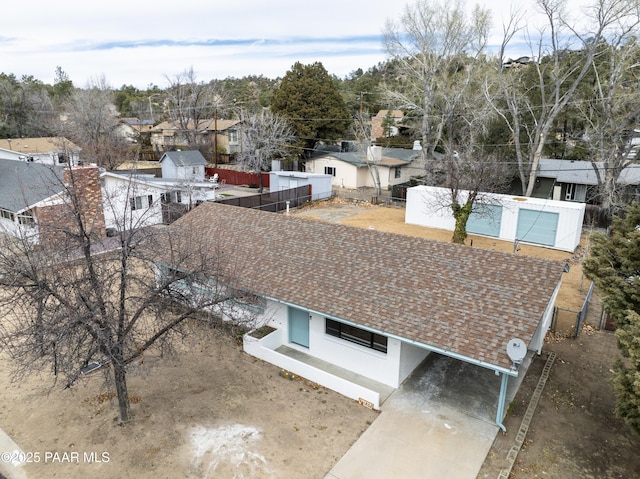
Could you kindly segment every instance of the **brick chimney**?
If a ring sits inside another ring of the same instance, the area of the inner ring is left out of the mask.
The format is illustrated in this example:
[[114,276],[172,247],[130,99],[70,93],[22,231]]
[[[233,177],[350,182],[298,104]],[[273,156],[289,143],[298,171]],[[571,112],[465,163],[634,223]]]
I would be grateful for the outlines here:
[[86,232],[94,239],[106,237],[105,220],[103,210],[101,185],[99,168],[94,165],[65,168],[63,180],[65,189],[64,195],[66,196],[63,202],[38,208],[37,214],[41,242],[60,241],[69,242],[70,239],[79,234],[78,215]]

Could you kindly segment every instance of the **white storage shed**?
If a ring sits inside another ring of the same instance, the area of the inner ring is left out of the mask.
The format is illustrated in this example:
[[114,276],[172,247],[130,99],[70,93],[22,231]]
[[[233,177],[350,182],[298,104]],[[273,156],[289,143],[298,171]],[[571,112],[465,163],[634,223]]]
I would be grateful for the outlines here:
[[[565,251],[573,252],[580,242],[585,207],[584,203],[494,194],[483,194],[470,217],[467,224],[467,233],[493,237],[502,240],[529,243]],[[448,205],[450,194],[449,189],[423,186],[416,186],[407,190],[407,201],[405,223],[453,231],[455,224],[451,209]],[[464,192],[461,201],[465,201],[468,192]]]
[[312,200],[325,199],[330,198],[332,193],[332,176],[328,174],[320,174],[292,171],[270,171],[270,191],[274,192],[282,190],[295,188],[307,185],[311,185]]

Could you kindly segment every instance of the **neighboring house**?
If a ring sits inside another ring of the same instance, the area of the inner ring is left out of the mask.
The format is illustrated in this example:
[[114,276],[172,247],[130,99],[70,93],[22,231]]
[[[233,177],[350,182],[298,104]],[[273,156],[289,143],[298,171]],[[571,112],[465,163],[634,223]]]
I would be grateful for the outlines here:
[[[196,131],[196,144],[201,145],[215,145],[219,154],[223,153],[232,154],[239,152],[241,149],[240,136],[240,120],[210,119],[204,119],[199,121],[197,127],[194,127],[194,121],[189,121],[185,130]],[[191,147],[194,145],[189,145],[184,130],[177,124],[171,121],[165,121],[155,126],[151,131],[151,144],[160,150],[168,150],[177,147]]]
[[[520,339],[529,350],[540,353],[553,313],[553,304],[559,289],[564,264],[556,262],[372,230],[309,220],[292,216],[212,203],[204,203],[168,227],[179,231],[191,231],[194,238],[219,238],[222,246],[229,245],[230,260],[240,262],[227,265],[234,273],[233,286],[264,299],[257,324],[265,323],[276,329],[265,336],[244,335],[244,348],[247,353],[376,408],[430,354],[439,354],[494,371],[501,378],[499,390],[492,394],[499,398],[496,422],[500,426],[505,412],[505,401],[509,378],[518,376],[518,366],[510,360],[506,350],[514,338]],[[190,241],[182,249],[200,248],[197,241]],[[172,266],[163,262],[159,254],[159,272]]]
[[200,152],[196,151],[171,151],[165,152],[159,160],[162,170],[162,178],[185,180],[192,181],[205,181],[205,167],[207,163],[205,159]]
[[[580,243],[585,210],[585,203],[569,203],[547,199],[483,193],[474,205],[474,209],[467,222],[466,229],[468,233],[498,238],[502,240],[535,244],[566,251],[573,252]],[[450,206],[450,189],[424,186],[418,186],[407,189],[405,223],[454,231],[455,221]],[[461,192],[460,202],[465,202],[468,192]]]
[[139,228],[156,224],[170,223],[196,205],[206,201],[215,201],[216,185],[209,181],[196,181],[167,178],[158,178],[151,175],[105,171],[101,175],[105,222],[108,234],[119,231]]
[[396,148],[369,147],[366,151],[347,151],[351,148],[336,146],[322,146],[314,151],[311,158],[306,161],[306,171],[312,173],[327,174],[333,177],[332,186],[354,189],[365,187],[375,187],[371,169],[377,168],[380,180],[380,186],[383,190],[390,188],[394,185],[404,183],[410,180],[417,170],[412,163],[420,156],[420,151]]
[[63,165],[68,164],[75,165],[79,164],[80,147],[63,137],[43,137],[37,138],[0,139],[0,158],[53,165]]
[[523,56],[516,59],[512,59],[510,58],[503,63],[504,68],[519,68],[525,66],[529,64],[533,61],[531,57],[525,56]]
[[153,120],[141,120],[137,118],[121,118],[117,127],[119,134],[129,142],[131,143],[135,143],[139,142],[141,138],[150,136],[154,126]]
[[[399,128],[402,124],[402,120],[404,119],[404,113],[400,110],[380,110],[375,117],[372,118],[371,123],[371,139],[374,140],[381,138],[392,136],[397,136],[399,133]],[[385,125],[385,119],[391,124]]]
[[0,231],[36,242],[57,239],[64,239],[64,235],[76,229],[74,212],[69,208],[68,191],[76,191],[86,230],[97,237],[103,237],[105,233],[104,216],[102,210],[102,197],[100,188],[99,171],[97,166],[70,167],[52,166],[39,163],[21,162],[0,159]]
[[301,186],[311,185],[311,200],[326,199],[331,197],[332,193],[332,176],[330,175],[290,171],[270,171],[270,191],[273,192],[290,189],[297,188]]
[[[550,198],[554,200],[579,202],[592,204],[597,203],[598,187],[598,181],[594,166],[599,170],[601,178],[604,178],[604,163],[598,162],[594,164],[588,161],[582,161],[551,159],[541,159],[538,170],[537,183],[533,191],[533,196],[541,198]],[[626,198],[640,200],[640,164],[630,164],[622,170],[618,180],[618,186],[624,189]]]

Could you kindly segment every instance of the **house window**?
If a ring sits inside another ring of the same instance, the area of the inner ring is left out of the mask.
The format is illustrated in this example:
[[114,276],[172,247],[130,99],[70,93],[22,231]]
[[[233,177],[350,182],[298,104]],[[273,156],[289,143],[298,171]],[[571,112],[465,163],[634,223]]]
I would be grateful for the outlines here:
[[58,155],[58,163],[61,164],[67,163],[67,158],[64,154],[60,153]]
[[228,134],[229,138],[229,143],[236,144],[234,143],[238,143],[238,134],[237,130],[229,130]]
[[197,173],[197,169],[196,167],[192,167],[192,175],[196,175]]
[[401,177],[401,168],[399,167],[395,167],[394,172],[394,173],[396,179]]
[[176,191],[175,194],[176,199],[176,203],[180,203],[182,202],[181,193],[180,191]]
[[336,176],[336,168],[334,167],[324,167],[324,173],[327,174],[328,174],[334,177]]
[[566,185],[565,201],[570,201],[585,202],[586,198],[586,185],[570,183]]
[[31,213],[29,212],[18,215],[18,221],[20,225],[29,226],[33,226],[35,225],[35,221]]
[[9,220],[14,221],[14,215],[12,212],[5,210],[0,210],[0,218],[8,219]]
[[385,353],[387,352],[387,337],[349,325],[325,318],[326,326],[326,334],[366,347]]
[[148,195],[146,196],[138,196],[134,198],[130,198],[130,203],[132,211],[133,210],[148,209],[153,203],[153,195]]

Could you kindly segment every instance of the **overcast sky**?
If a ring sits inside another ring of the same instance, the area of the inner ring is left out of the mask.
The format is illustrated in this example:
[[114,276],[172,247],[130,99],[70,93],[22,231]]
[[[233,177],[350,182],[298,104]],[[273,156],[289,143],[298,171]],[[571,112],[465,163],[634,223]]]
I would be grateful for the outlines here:
[[[2,6],[3,27],[0,31],[0,72],[32,76],[46,83],[53,83],[56,66],[61,66],[76,86],[85,87],[88,81],[103,76],[116,89],[124,84],[145,88],[152,83],[164,89],[168,84],[167,77],[173,77],[192,66],[200,81],[255,74],[273,78],[283,76],[297,60],[306,65],[320,60],[329,73],[342,77],[359,68],[366,70],[387,58],[381,42],[386,19],[399,19],[407,4],[406,0],[326,0],[322,1],[288,0],[157,0],[153,2],[113,0],[102,2],[70,0],[14,0]],[[509,12],[509,0],[480,0],[494,10],[495,41],[499,36],[502,17]],[[513,0],[522,8],[528,8],[530,23],[533,12],[528,0]]]

